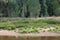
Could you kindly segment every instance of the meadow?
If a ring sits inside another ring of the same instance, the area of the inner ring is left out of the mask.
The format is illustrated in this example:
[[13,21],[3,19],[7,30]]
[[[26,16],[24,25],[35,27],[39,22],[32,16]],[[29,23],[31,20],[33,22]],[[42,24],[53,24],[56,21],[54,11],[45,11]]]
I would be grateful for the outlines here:
[[0,30],[5,30],[12,31],[20,33],[34,33],[47,32],[51,32],[60,33],[60,21],[52,18],[0,18]]

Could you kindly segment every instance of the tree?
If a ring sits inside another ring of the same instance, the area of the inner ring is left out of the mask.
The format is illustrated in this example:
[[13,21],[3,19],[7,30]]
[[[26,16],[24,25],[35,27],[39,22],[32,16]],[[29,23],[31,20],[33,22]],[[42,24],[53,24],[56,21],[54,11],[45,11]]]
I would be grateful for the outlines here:
[[27,17],[34,17],[35,18],[40,17],[53,16],[60,16],[60,0],[0,0],[0,13],[1,17],[24,17],[22,18]]
[[47,1],[45,0],[39,0],[41,6],[40,17],[47,16],[48,16],[47,7],[47,3],[46,5]]

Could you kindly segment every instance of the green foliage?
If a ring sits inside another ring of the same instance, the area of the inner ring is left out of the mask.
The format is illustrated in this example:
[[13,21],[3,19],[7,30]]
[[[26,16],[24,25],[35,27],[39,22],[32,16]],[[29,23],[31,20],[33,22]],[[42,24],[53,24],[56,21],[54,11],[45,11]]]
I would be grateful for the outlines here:
[[57,25],[57,27],[56,25],[54,30],[50,30],[48,31],[53,32],[60,33],[60,26]]
[[24,29],[19,29],[19,32],[22,33],[38,33],[40,31],[36,28],[22,28]]
[[44,20],[46,21],[42,21],[47,23],[50,24],[60,24],[60,21],[52,20]]
[[54,30],[50,29],[48,31],[53,32],[60,32],[60,24],[59,26],[60,22],[60,21],[52,20],[29,20],[31,19],[24,20],[26,19],[17,20],[9,19],[9,21],[5,21],[7,20],[0,22],[0,29],[7,30],[14,30],[18,29],[18,32],[21,33],[40,33],[38,32],[42,31],[42,29],[44,33],[46,30],[43,30],[44,29],[52,27],[55,28]]
[[33,17],[38,18],[36,17],[41,17],[44,16],[42,17],[53,16],[60,16],[60,1],[58,0],[0,0],[0,17],[24,17],[22,18],[27,17]]
[[0,29],[4,29],[11,30],[15,29],[15,25],[11,23],[6,22],[5,24],[5,22],[1,22],[0,25]]

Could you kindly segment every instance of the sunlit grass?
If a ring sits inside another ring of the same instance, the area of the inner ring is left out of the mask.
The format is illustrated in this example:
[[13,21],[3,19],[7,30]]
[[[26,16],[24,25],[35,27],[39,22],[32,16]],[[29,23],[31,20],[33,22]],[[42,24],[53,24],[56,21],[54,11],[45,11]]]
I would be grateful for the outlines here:
[[[14,20],[2,21],[0,23],[0,29],[5,30],[15,30],[15,32],[17,28],[18,30],[18,32],[21,33],[36,33],[43,32],[47,31],[48,30],[50,32],[60,32],[60,21],[52,20],[34,20],[24,19],[22,20]],[[49,28],[52,27],[54,28],[54,30]],[[47,29],[47,30],[46,30],[46,29]]]

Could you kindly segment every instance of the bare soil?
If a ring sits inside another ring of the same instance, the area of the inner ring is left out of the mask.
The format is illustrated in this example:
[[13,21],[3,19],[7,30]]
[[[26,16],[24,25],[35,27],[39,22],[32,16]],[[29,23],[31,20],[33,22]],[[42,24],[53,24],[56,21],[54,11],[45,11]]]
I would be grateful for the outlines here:
[[20,36],[60,36],[60,34],[56,33],[47,32],[35,33],[23,33],[25,34],[19,33],[13,32],[13,31],[1,30],[0,32],[0,36],[17,36],[15,37]]

